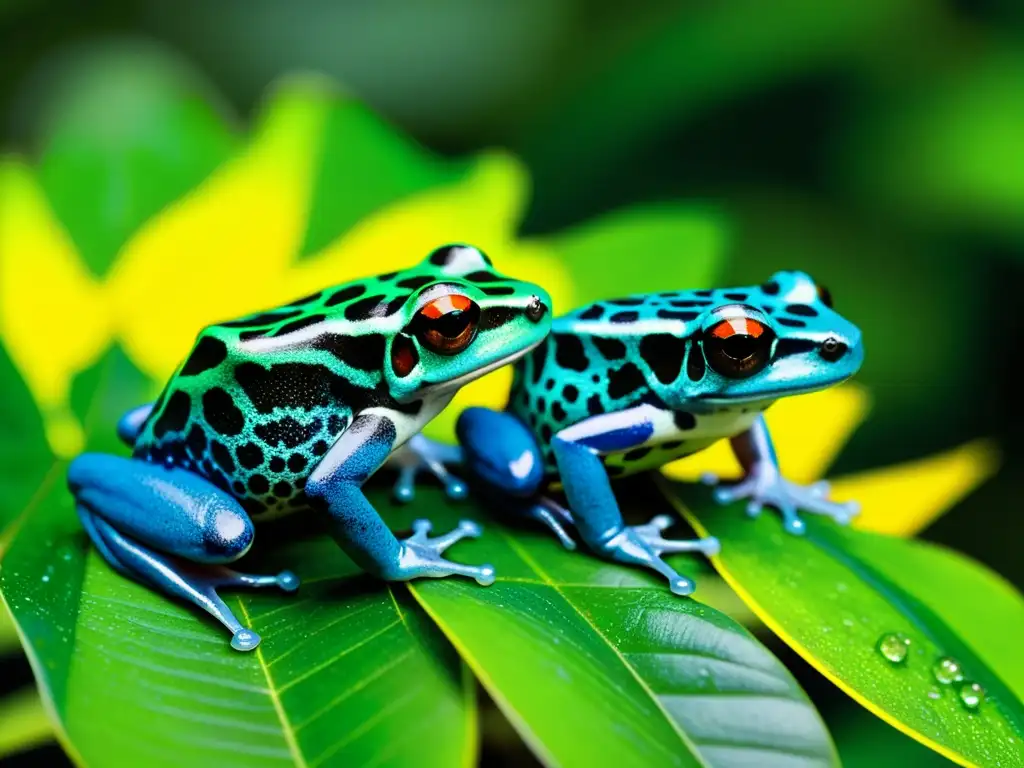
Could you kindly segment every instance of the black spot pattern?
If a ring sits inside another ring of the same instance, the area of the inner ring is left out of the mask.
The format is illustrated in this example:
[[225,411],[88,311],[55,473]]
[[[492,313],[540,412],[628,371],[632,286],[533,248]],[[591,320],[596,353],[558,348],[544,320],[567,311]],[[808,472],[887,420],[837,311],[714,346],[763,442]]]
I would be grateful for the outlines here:
[[254,474],[248,478],[248,489],[255,494],[265,494],[269,489],[269,483],[267,478],[261,474]]
[[562,394],[565,400],[570,403],[574,403],[578,399],[579,391],[577,387],[571,384],[567,384],[563,389]]
[[554,401],[551,405],[551,416],[557,421],[564,421],[567,415],[563,407],[559,401]]
[[218,366],[227,358],[227,347],[222,340],[208,336],[202,336],[179,373],[180,376],[194,376]]
[[640,448],[633,449],[623,454],[623,460],[627,462],[632,462],[637,461],[647,456],[651,452],[652,448],[650,447],[642,447]]
[[204,417],[209,425],[217,432],[226,436],[233,436],[239,434],[243,429],[245,422],[242,412],[238,408],[229,394],[223,389],[218,386],[207,391],[203,396],[202,400]]
[[618,360],[624,358],[626,354],[626,347],[624,343],[618,339],[593,336],[592,340],[595,346],[603,357],[608,360]]
[[235,469],[235,464],[230,452],[226,446],[216,440],[211,443],[210,448],[213,459],[224,472],[229,475],[233,473]]
[[634,311],[625,311],[613,314],[609,319],[611,323],[622,324],[629,323],[637,321],[639,318],[639,313]]
[[187,393],[176,389],[169,397],[163,410],[153,427],[153,433],[156,438],[160,439],[169,432],[178,432],[183,431],[188,420],[191,407],[191,400]]
[[464,276],[466,280],[476,283],[482,283],[499,282],[503,280],[503,278],[488,271],[475,271]]
[[417,290],[435,281],[434,278],[430,276],[418,276],[416,277],[407,278],[398,282],[397,285],[400,287],[412,290]]
[[351,300],[357,298],[366,292],[366,285],[356,284],[341,289],[332,294],[325,303],[325,306],[329,307],[337,305]]
[[588,413],[592,416],[600,414],[604,411],[601,401],[600,396],[596,394],[592,394],[588,399],[586,404]]
[[806,323],[803,321],[785,317],[778,317],[777,322],[781,325],[789,327],[800,328],[806,327]]
[[243,468],[250,469],[255,469],[262,465],[264,458],[261,448],[255,443],[250,442],[239,446],[236,450],[236,457],[239,463]]
[[372,317],[378,317],[383,316],[388,306],[384,302],[385,296],[377,294],[354,302],[347,306],[344,311],[344,317],[348,320],[356,322],[366,320]]
[[583,320],[596,320],[601,318],[604,313],[604,309],[602,306],[595,304],[580,313],[579,318]]
[[584,351],[582,343],[579,337],[571,334],[553,334],[550,338],[554,340],[555,350],[555,361],[560,367],[580,372],[584,372],[589,364]]
[[296,452],[289,457],[287,464],[289,471],[294,473],[298,473],[305,469],[308,463],[306,457]]
[[275,483],[272,490],[274,495],[279,498],[287,498],[291,496],[292,492],[292,486],[286,480],[281,480]]
[[312,343],[312,347],[329,352],[340,361],[351,368],[369,372],[380,370],[384,360],[385,348],[385,339],[383,335],[374,333],[361,336],[345,336],[338,334],[329,333],[318,336]]
[[763,284],[761,287],[762,292],[768,295],[778,295],[780,291],[780,286],[778,282],[774,280],[772,280]]
[[483,293],[489,296],[506,296],[515,294],[515,289],[510,286],[486,286],[481,289]]
[[312,439],[321,430],[322,422],[318,417],[307,424],[303,424],[291,416],[286,416],[279,419],[258,425],[254,429],[255,433],[265,444],[273,446],[282,445],[288,448],[294,448]]
[[272,335],[278,337],[293,333],[307,327],[320,323],[326,319],[325,314],[311,314],[307,316],[297,319],[285,324]]
[[706,363],[698,342],[695,340],[691,342],[689,353],[687,359],[687,375],[690,380],[695,381],[700,381],[703,377],[706,371]]
[[639,306],[643,304],[645,300],[642,298],[627,298],[623,299],[609,300],[607,303],[619,306]]
[[186,438],[186,443],[188,450],[194,459],[199,459],[205,452],[207,444],[206,434],[198,424],[193,424],[190,429]]
[[738,301],[742,302],[747,300],[747,294],[739,292],[732,292],[723,294],[725,298],[734,301]]
[[236,380],[256,409],[262,413],[270,413],[277,407],[310,410],[319,406],[326,406],[330,401],[330,386],[334,375],[326,366],[300,363],[279,363],[266,368],[254,362],[246,362],[237,366],[234,373]]
[[666,319],[672,319],[684,321],[691,321],[695,319],[700,315],[696,312],[690,311],[682,311],[659,309],[656,314],[659,318]]
[[673,307],[680,308],[707,307],[711,306],[713,302],[706,300],[679,300],[677,301],[670,301],[669,305]]
[[692,413],[684,411],[677,411],[679,410],[673,412],[673,419],[677,428],[682,431],[686,431],[694,429],[696,425],[696,418]]
[[283,458],[279,456],[274,456],[269,463],[269,470],[274,473],[277,474],[281,473],[285,467],[285,462]]
[[678,378],[682,368],[685,352],[685,341],[670,334],[651,334],[642,338],[639,347],[640,356],[650,368],[661,383],[668,384]]
[[806,317],[816,317],[819,313],[812,307],[805,304],[793,304],[785,306],[786,311],[791,314]]
[[610,373],[608,379],[608,394],[610,398],[615,399],[622,398],[640,388],[646,383],[643,375],[639,368],[633,363],[628,363]]

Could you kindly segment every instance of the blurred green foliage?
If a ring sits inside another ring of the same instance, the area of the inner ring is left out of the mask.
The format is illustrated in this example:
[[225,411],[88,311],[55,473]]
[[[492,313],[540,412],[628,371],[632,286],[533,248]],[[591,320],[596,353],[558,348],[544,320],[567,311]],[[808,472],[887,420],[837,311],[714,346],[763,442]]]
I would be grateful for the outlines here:
[[[186,189],[210,170],[236,141],[213,115],[249,115],[265,85],[283,70],[315,69],[332,76],[417,138],[440,150],[456,153],[500,143],[526,159],[536,187],[526,231],[550,232],[626,203],[681,200],[711,206],[732,231],[726,280],[757,281],[779,267],[805,268],[830,286],[842,311],[864,328],[868,356],[861,379],[873,390],[875,413],[840,459],[841,471],[917,456],[984,434],[1001,438],[1007,459],[999,477],[924,534],[956,546],[1024,585],[1019,546],[1024,523],[1015,515],[1024,460],[1015,431],[1022,420],[1015,364],[1024,326],[1017,308],[1024,282],[1024,5],[1014,0],[863,0],[706,3],[650,0],[634,3],[537,0],[489,6],[458,0],[423,6],[411,1],[371,4],[320,0],[295,7],[268,1],[164,4],[150,0],[110,0],[86,5],[50,0],[0,1],[0,134],[4,145],[20,145],[39,157],[48,194],[57,209],[75,185],[100,182],[94,158],[68,156],[68,132],[90,133],[106,116],[76,114],[74,97],[52,106],[58,82],[73,93],[102,88],[119,113],[158,115],[157,126],[130,119],[112,123],[114,141],[103,141],[103,162],[123,168],[87,208],[61,211],[94,271],[105,271],[116,238],[90,230],[97,210],[112,211],[125,234],[174,196],[146,186],[155,169]],[[173,130],[184,123],[206,129],[175,134],[203,137],[180,148],[181,162],[157,170],[127,150],[136,130]],[[360,214],[326,205],[314,214],[306,250],[314,249],[339,219]],[[226,95],[173,108],[161,105],[162,87]],[[176,70],[150,40],[195,64]],[[850,733],[877,734],[875,722],[850,725]]]

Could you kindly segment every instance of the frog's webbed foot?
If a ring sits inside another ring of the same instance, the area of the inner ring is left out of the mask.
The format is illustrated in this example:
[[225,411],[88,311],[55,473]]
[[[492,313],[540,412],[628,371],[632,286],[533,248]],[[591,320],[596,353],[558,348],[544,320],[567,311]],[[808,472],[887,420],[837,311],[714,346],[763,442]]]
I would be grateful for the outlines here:
[[223,566],[199,564],[152,550],[124,536],[106,521],[79,504],[78,512],[84,527],[105,559],[116,569],[125,575],[187,600],[208,612],[232,633],[231,645],[235,650],[248,651],[257,647],[262,639],[256,632],[243,626],[218,593],[218,589],[225,587],[276,587],[286,592],[293,592],[299,587],[299,579],[290,571],[286,570],[274,575],[261,575],[242,573]]
[[798,510],[829,517],[839,524],[848,524],[859,512],[859,505],[855,502],[835,502],[828,499],[829,485],[823,481],[805,487],[784,478],[773,468],[752,471],[739,482],[728,486],[722,485],[716,475],[706,474],[701,478],[705,484],[715,486],[714,497],[721,505],[744,499],[748,499],[747,512],[752,517],[760,514],[764,506],[770,506],[778,510],[783,518],[785,528],[789,533],[804,534],[806,526],[798,514]]
[[719,541],[714,537],[692,540],[671,540],[663,538],[662,533],[674,523],[669,515],[657,515],[647,524],[627,527],[599,547],[601,554],[615,560],[644,566],[656,571],[667,578],[672,592],[679,595],[690,595],[696,587],[693,581],[682,576],[662,559],[661,555],[688,552],[700,552],[708,556],[716,555],[720,549]]
[[425,472],[435,477],[444,485],[447,495],[453,499],[464,499],[467,494],[466,484],[459,478],[449,473],[444,464],[460,464],[462,460],[462,453],[459,447],[446,445],[417,434],[389,458],[388,463],[396,467],[399,475],[393,487],[394,498],[402,503],[414,500],[416,480],[419,474]]
[[495,579],[495,568],[491,565],[472,566],[447,560],[441,555],[453,544],[465,538],[478,538],[482,532],[480,526],[471,521],[465,520],[460,521],[457,527],[447,533],[433,537],[429,536],[433,525],[427,520],[420,519],[413,522],[413,535],[403,540],[397,570],[396,578],[403,580],[422,577],[440,578],[452,575],[459,575],[472,578],[482,585],[491,585]]

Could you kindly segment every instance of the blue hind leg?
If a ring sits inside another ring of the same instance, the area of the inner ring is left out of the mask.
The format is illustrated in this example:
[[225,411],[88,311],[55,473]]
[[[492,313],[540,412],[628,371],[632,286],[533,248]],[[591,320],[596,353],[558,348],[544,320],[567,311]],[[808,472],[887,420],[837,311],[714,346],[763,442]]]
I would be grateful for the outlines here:
[[250,650],[259,644],[259,636],[242,625],[216,592],[219,587],[256,587],[275,586],[290,592],[299,586],[296,577],[288,571],[272,576],[239,573],[224,566],[246,554],[253,540],[252,522],[236,500],[192,473],[179,469],[169,469],[132,459],[100,454],[83,454],[72,462],[67,476],[83,526],[104,559],[122,574],[203,608],[232,632],[232,648]]
[[517,418],[511,414],[479,407],[465,409],[457,421],[456,430],[462,450],[462,460],[471,475],[482,482],[483,490],[497,501],[503,509],[512,514],[534,520],[547,526],[567,549],[575,549],[576,543],[564,528],[573,525],[572,517],[566,509],[538,493],[544,478],[543,459],[534,437],[527,427]]

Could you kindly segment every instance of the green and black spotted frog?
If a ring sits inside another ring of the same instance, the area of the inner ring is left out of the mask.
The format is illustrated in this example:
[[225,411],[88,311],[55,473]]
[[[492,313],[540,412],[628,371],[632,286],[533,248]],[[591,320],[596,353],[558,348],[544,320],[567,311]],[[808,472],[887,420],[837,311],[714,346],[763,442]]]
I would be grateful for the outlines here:
[[[480,250],[463,244],[438,248],[416,267],[331,288],[275,309],[206,328],[157,401],[129,411],[118,424],[118,434],[132,449],[132,457],[84,453],[70,464],[68,478],[82,524],[101,555],[120,573],[204,608],[232,633],[231,646],[246,651],[260,643],[258,635],[242,625],[216,592],[224,586],[276,586],[289,591],[299,586],[291,571],[268,576],[239,573],[225,567],[248,552],[254,538],[253,521],[311,509],[327,514],[333,535],[345,552],[363,569],[387,581],[461,574],[486,584],[494,580],[494,568],[448,562],[441,553],[460,538],[479,535],[479,527],[466,520],[450,533],[431,538],[428,521],[417,521],[412,537],[398,541],[363,494],[361,485],[447,405],[461,386],[528,353],[545,338],[551,326],[550,299],[541,287],[502,276]],[[416,457],[416,445],[403,451],[403,483],[422,466],[444,476],[431,457]],[[461,496],[465,488],[449,477],[449,493]]]
[[[672,518],[660,515],[646,525],[626,527],[608,479],[652,469],[701,450],[722,439],[729,439],[746,475],[729,488],[706,476],[721,503],[746,498],[751,516],[770,506],[781,512],[786,530],[798,534],[805,530],[798,509],[847,522],[857,511],[856,504],[831,502],[824,482],[804,488],[782,477],[762,412],[778,398],[827,388],[853,376],[863,362],[860,330],[833,310],[830,294],[804,273],[787,270],[760,286],[658,293],[597,302],[554,319],[551,335],[518,363],[506,411],[471,408],[461,414],[456,427],[461,447],[429,446],[436,459],[460,464],[508,510],[543,521],[569,549],[576,545],[564,526],[574,526],[589,549],[610,559],[649,567],[666,576],[674,593],[689,594],[695,586],[663,561],[663,553],[698,551],[714,555],[720,546],[714,538],[680,542],[662,537]],[[556,503],[546,492],[557,481],[563,486],[569,509]]]

